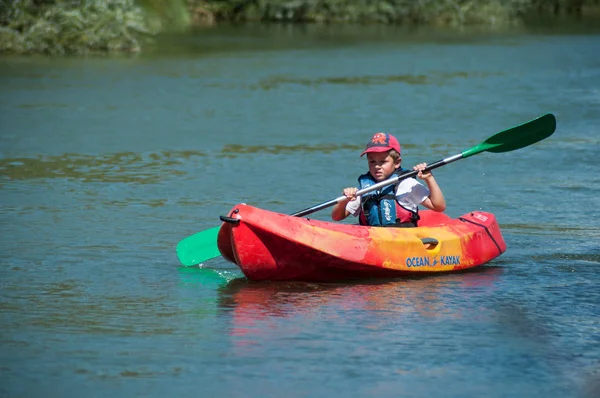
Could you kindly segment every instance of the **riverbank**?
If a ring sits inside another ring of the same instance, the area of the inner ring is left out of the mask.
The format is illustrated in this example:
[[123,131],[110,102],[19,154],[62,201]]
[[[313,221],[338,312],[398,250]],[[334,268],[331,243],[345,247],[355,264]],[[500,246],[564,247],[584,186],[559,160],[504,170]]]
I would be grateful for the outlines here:
[[600,0],[461,0],[438,0],[433,2],[421,0],[272,0],[268,1],[210,0],[28,0],[15,1],[2,0],[0,4],[0,53],[25,54],[44,54],[52,56],[121,53],[140,53],[151,39],[159,33],[185,30],[199,26],[211,26],[225,22],[244,22],[321,24],[371,24],[433,26],[461,26],[468,25],[501,26],[526,23],[529,18],[540,15],[554,17],[567,15],[582,18],[599,15]]
[[0,10],[0,53],[62,55],[85,55],[91,53],[128,53],[141,51],[144,38],[158,33],[159,29],[154,27],[144,11],[132,0],[88,1],[33,0],[3,1]]
[[188,0],[192,23],[217,23],[221,21],[249,21],[311,23],[369,23],[411,25],[488,25],[520,23],[533,15],[569,15],[581,17],[595,13],[600,4],[600,0],[438,0],[434,1],[418,0],[301,0],[291,1],[287,0],[251,1],[228,0],[222,1]]

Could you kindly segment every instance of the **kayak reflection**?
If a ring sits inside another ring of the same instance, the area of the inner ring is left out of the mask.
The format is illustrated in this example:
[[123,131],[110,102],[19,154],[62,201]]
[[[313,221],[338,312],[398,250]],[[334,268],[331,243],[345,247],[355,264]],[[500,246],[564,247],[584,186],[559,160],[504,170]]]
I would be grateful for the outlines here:
[[[324,319],[343,318],[350,323],[352,317],[367,318],[367,328],[378,328],[390,322],[390,316],[396,322],[407,322],[417,317],[470,318],[478,313],[477,297],[490,295],[496,288],[498,278],[503,272],[503,268],[487,266],[450,274],[442,274],[395,279],[376,279],[358,282],[338,283],[274,282],[256,282],[243,278],[234,279],[218,289],[218,306],[221,311],[231,312],[231,323],[230,335],[242,339],[237,343],[250,343],[253,335],[264,334],[265,330],[277,329],[279,324],[278,318],[294,319],[295,324],[305,324]],[[365,323],[365,319],[359,319],[359,323]]]

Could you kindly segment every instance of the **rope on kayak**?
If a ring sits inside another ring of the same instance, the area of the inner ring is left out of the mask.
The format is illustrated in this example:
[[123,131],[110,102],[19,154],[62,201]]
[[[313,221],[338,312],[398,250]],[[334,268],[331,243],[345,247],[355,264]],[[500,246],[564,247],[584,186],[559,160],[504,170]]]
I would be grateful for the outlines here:
[[466,222],[482,227],[486,232],[490,238],[497,248],[501,255],[502,251],[500,247],[496,241],[491,233],[485,225],[466,219],[462,217],[457,218],[461,221]]

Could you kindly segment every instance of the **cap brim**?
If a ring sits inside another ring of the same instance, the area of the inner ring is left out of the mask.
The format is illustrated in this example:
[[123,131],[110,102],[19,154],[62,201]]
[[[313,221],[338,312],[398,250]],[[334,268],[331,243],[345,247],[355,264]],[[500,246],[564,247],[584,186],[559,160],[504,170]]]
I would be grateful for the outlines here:
[[371,152],[379,153],[381,152],[385,152],[393,149],[395,148],[389,147],[383,147],[377,146],[379,147],[372,147],[365,150],[361,153],[360,157],[361,157],[365,154]]

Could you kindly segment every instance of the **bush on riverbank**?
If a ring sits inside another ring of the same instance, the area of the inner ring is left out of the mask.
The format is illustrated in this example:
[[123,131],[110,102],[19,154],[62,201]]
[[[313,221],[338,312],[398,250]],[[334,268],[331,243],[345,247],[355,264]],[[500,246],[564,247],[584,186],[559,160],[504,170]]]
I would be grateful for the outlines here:
[[0,52],[17,53],[40,53],[52,55],[121,52],[137,52],[142,49],[145,39],[161,31],[186,29],[192,25],[213,24],[223,21],[249,21],[307,23],[368,23],[432,25],[505,24],[517,21],[525,15],[533,13],[570,14],[581,15],[587,7],[600,5],[600,0],[0,0]]
[[96,1],[82,0],[0,0],[0,52],[21,53],[39,53],[51,55],[82,54],[97,52],[137,52],[141,50],[142,45],[140,38],[156,32],[150,28],[146,16],[133,0],[100,0]]
[[535,13],[580,15],[586,7],[600,5],[600,0],[189,0],[190,8],[194,20],[209,23],[222,20],[233,21],[297,22],[354,23],[462,25],[471,24],[504,24],[514,22],[527,14]]

